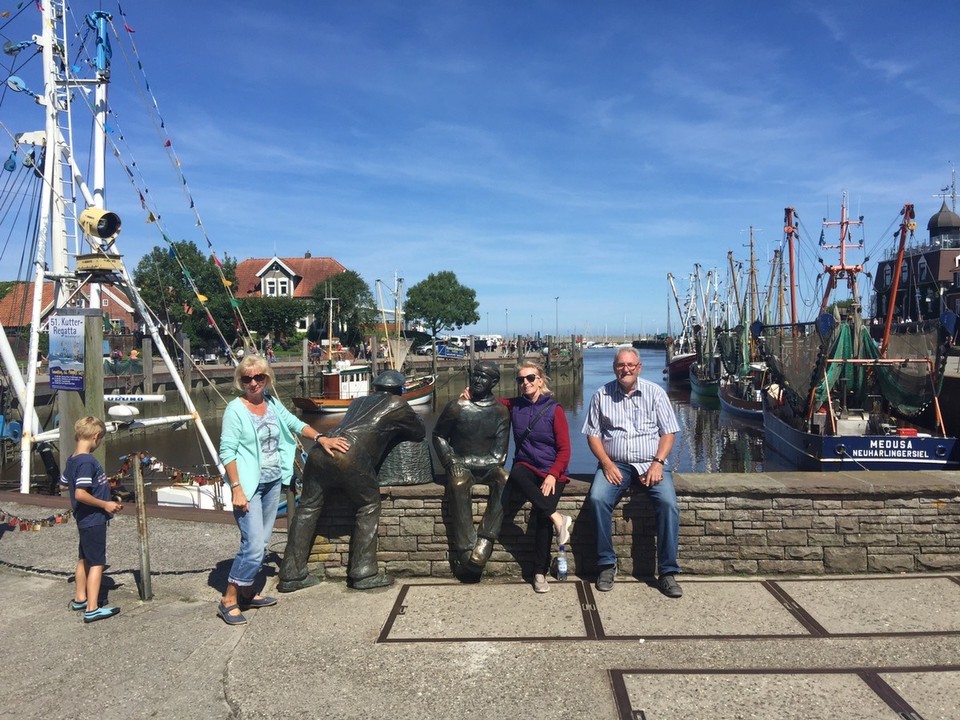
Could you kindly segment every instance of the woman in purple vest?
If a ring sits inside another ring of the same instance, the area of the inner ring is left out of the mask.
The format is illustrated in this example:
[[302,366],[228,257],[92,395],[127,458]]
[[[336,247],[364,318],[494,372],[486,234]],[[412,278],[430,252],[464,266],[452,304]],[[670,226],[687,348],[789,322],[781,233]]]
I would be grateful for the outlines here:
[[559,545],[569,544],[572,518],[557,512],[557,506],[564,487],[569,480],[566,474],[571,454],[571,447],[567,421],[562,407],[552,399],[543,368],[537,362],[524,360],[517,370],[518,397],[500,400],[510,411],[512,428],[515,442],[514,463],[506,485],[532,503],[529,526],[534,538],[534,591],[540,593],[548,592],[547,575],[550,567],[552,531],[555,527]]

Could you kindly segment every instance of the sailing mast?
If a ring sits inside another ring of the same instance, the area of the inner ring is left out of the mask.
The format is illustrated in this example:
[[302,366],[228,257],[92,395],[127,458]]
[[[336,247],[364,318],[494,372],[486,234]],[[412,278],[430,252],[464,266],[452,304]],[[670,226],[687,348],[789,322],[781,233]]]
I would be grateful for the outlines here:
[[[23,386],[22,404],[27,428],[21,437],[21,492],[29,493],[32,445],[52,438],[54,433],[40,433],[35,411],[37,364],[44,280],[51,279],[56,286],[55,307],[59,310],[77,290],[78,272],[69,269],[66,220],[73,217],[74,236],[79,243],[78,220],[99,262],[117,275],[141,317],[189,414],[159,419],[141,425],[192,420],[222,478],[226,470],[149,312],[114,246],[114,240],[120,229],[120,218],[105,210],[105,175],[107,96],[109,77],[109,57],[106,47],[106,30],[112,16],[99,10],[87,17],[98,36],[95,79],[85,80],[71,76],[66,23],[67,14],[64,0],[48,0],[42,4],[42,33],[35,37],[42,51],[44,94],[35,98],[45,109],[45,131],[20,134],[17,142],[42,148],[45,159],[34,273],[34,293],[31,305],[31,327],[27,363],[27,378],[24,382],[3,331],[0,327],[0,354],[16,388]],[[84,92],[91,86],[95,89],[95,126],[92,164],[94,186],[92,190],[84,181],[72,150],[71,95],[78,89]],[[88,207],[78,215],[73,205],[75,187]],[[91,291],[91,304],[99,308],[99,289]],[[94,391],[102,409],[103,393],[102,382]],[[51,249],[48,275],[46,252],[48,235]]]
[[784,230],[788,247],[791,309],[790,324],[795,327],[797,323],[796,288],[795,249],[795,244],[796,228],[794,220],[796,216],[795,209],[791,207],[787,207],[784,211]]
[[906,241],[908,234],[912,234],[916,226],[914,208],[912,204],[905,204],[901,212],[903,219],[900,226],[898,249],[893,275],[882,339],[879,352],[881,358],[886,357],[886,352],[888,347],[893,318],[896,307],[896,302],[904,255]]
[[849,231],[851,226],[862,226],[863,220],[862,216],[855,221],[849,220],[847,216],[847,195],[845,191],[842,196],[841,217],[839,221],[828,221],[824,218],[823,227],[840,227],[838,245],[822,245],[828,249],[840,249],[840,263],[836,265],[824,265],[824,269],[829,278],[820,307],[820,314],[824,313],[829,303],[830,296],[840,280],[846,280],[855,305],[859,311],[859,298],[856,277],[864,269],[862,264],[848,265],[846,259],[846,250],[861,247],[863,243],[853,244],[849,243]]

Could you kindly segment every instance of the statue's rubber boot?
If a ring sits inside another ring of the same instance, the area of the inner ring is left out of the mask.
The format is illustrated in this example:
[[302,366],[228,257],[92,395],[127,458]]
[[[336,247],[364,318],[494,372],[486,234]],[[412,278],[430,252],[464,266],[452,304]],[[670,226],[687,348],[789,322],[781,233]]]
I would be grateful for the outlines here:
[[493,551],[493,540],[481,536],[477,541],[466,565],[466,569],[475,573],[481,573]]
[[313,575],[307,575],[305,578],[297,580],[280,580],[277,587],[278,592],[287,593],[311,587],[320,583],[321,579]]
[[351,580],[350,586],[354,589],[359,590],[364,590],[382,587],[386,587],[391,585],[395,582],[393,577],[384,572],[379,572],[378,574],[355,580]]

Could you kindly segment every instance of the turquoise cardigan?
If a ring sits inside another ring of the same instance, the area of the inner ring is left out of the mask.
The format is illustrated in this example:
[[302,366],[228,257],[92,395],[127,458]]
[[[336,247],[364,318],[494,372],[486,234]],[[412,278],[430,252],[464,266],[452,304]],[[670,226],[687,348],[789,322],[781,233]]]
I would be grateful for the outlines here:
[[[258,487],[260,480],[261,450],[252,415],[240,398],[236,398],[226,405],[223,418],[219,450],[221,462],[226,465],[235,460],[241,486],[246,496],[251,497]],[[271,395],[265,395],[265,399],[270,405],[278,419],[280,430],[279,452],[281,460],[281,467],[287,469],[282,480],[282,485],[287,485],[291,482],[297,444],[293,434],[301,434],[306,425]]]

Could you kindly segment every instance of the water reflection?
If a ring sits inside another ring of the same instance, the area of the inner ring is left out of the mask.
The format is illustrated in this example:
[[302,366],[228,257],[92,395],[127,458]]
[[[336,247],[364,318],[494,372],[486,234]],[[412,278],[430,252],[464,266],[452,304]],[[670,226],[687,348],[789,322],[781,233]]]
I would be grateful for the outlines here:
[[[757,472],[764,468],[763,433],[761,424],[738,419],[721,412],[717,400],[692,396],[687,385],[669,385],[662,379],[663,351],[642,350],[643,377],[666,388],[677,415],[681,430],[671,457],[674,468],[681,472]],[[122,455],[144,451],[168,465],[194,475],[212,470],[212,460],[195,428],[191,426],[174,431],[164,427],[109,435],[105,443],[108,473],[113,473],[120,467]],[[597,465],[581,431],[590,397],[603,384],[613,379],[612,365],[615,354],[613,349],[585,350],[583,383],[553,386],[555,397],[565,409],[571,433],[572,453],[570,473],[592,475]],[[212,388],[195,393],[192,399],[215,445],[219,442],[221,419],[225,405],[234,395],[229,387],[220,392]],[[182,401],[174,394],[170,394],[166,403],[139,406],[143,417],[154,417],[186,413]],[[342,415],[302,415],[305,422],[321,432],[337,425]],[[17,486],[19,480],[19,467],[9,464],[0,475],[5,487]],[[299,392],[295,380],[278,383],[278,396],[288,399]],[[417,409],[431,433],[436,415],[430,405]],[[438,396],[436,400],[438,411],[451,397]],[[514,390],[508,376],[502,390]],[[445,392],[454,398],[459,390],[452,388]]]

